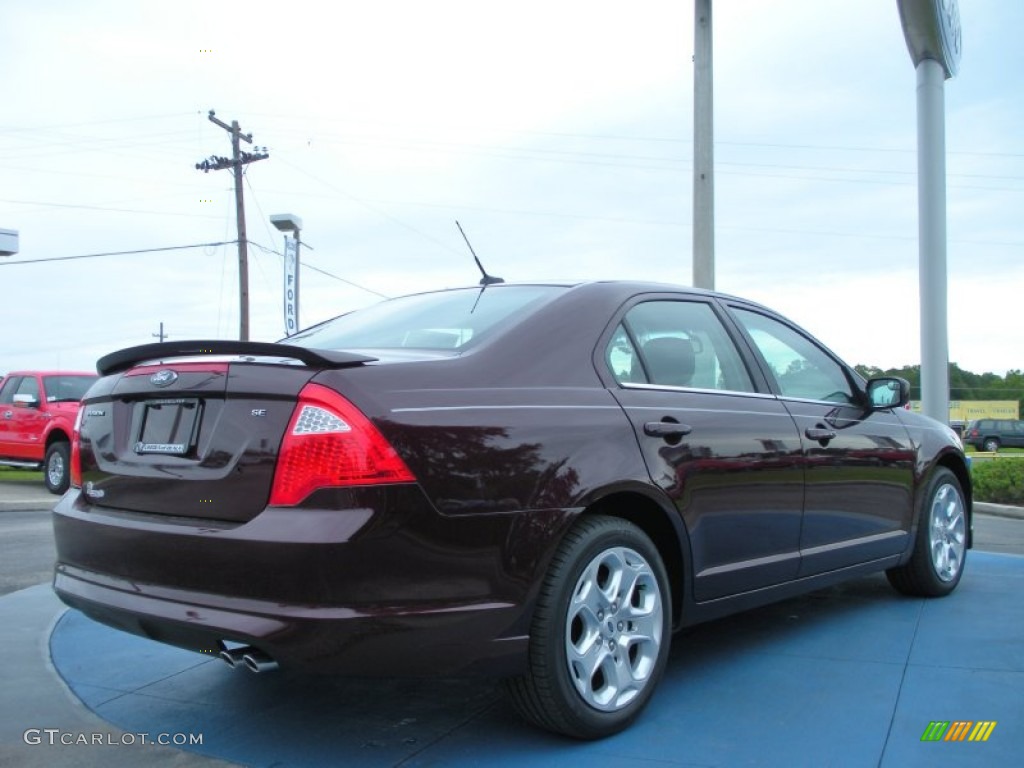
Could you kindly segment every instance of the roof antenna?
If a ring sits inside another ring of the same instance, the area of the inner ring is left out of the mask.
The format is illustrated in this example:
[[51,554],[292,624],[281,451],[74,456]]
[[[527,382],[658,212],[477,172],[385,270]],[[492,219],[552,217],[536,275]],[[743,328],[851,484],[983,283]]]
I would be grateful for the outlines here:
[[456,224],[472,255],[478,267],[482,274],[482,277],[479,284],[483,286],[494,284],[505,283],[504,279],[500,277],[489,275],[486,271],[457,219]]

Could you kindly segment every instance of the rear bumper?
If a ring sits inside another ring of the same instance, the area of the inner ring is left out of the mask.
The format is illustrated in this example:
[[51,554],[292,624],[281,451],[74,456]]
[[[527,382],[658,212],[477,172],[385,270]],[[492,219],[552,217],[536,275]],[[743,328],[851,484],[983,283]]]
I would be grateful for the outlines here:
[[[256,646],[285,668],[353,675],[519,674],[525,667],[530,612],[537,581],[546,566],[546,553],[566,515],[560,511],[470,515],[454,518],[437,514],[414,485],[318,493],[318,507],[269,508],[248,523],[231,525],[126,512],[93,506],[73,489],[53,509],[57,556],[53,589],[64,602],[96,620],[131,633],[200,652],[217,654],[226,642]],[[536,536],[539,527],[552,535],[543,544]]]
[[225,642],[256,646],[280,664],[282,668],[334,674],[378,676],[416,676],[462,674],[513,675],[522,673],[528,639],[524,636],[501,636],[517,612],[516,607],[499,603],[432,610],[424,608],[403,613],[388,609],[372,615],[345,608],[284,606],[252,600],[234,600],[143,585],[117,585],[110,578],[58,564],[53,586],[61,600],[97,621],[130,633],[213,656],[225,649]]

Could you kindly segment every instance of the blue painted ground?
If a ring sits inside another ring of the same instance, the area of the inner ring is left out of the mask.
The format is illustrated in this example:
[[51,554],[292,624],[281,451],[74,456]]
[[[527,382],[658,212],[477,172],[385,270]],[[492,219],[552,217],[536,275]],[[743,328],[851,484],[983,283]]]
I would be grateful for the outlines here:
[[[627,732],[597,743],[577,743],[521,725],[492,680],[359,680],[301,677],[278,673],[260,675],[105,628],[70,610],[56,625],[49,642],[54,665],[75,694],[99,716],[128,732],[204,734],[200,753],[252,766],[456,766],[495,765],[564,766],[573,761],[588,766],[892,766],[1019,766],[1024,756],[1024,557],[971,552],[963,581],[952,597],[936,600],[908,599],[893,593],[883,577],[872,577],[709,624],[676,636],[666,677],[642,718]],[[998,721],[987,743],[921,742],[922,733],[932,720]]]

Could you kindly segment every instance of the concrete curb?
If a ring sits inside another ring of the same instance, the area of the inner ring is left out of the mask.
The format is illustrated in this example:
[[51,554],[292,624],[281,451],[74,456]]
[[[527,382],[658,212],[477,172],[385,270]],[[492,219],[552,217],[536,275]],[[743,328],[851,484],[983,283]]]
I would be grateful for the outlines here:
[[1024,520],[1024,507],[998,504],[983,502],[975,502],[973,508],[976,513],[1001,517]]
[[0,511],[11,511],[15,510],[30,511],[51,511],[59,499],[59,497],[55,496],[48,500],[42,500],[30,497],[20,498],[16,496],[13,496],[0,499]]

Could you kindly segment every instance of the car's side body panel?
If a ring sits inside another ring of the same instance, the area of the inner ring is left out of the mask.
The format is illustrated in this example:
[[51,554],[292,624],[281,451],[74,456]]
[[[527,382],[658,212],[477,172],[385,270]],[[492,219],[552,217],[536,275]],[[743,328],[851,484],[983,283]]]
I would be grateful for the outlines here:
[[[132,369],[100,379],[87,398],[81,438],[83,488],[66,494],[53,513],[58,553],[55,588],[64,601],[122,629],[198,650],[217,650],[226,642],[254,645],[286,666],[356,674],[522,673],[536,602],[548,567],[577,516],[595,512],[631,519],[648,532],[674,575],[675,626],[693,623],[896,564],[909,555],[919,491],[939,460],[955,466],[963,457],[943,433],[903,413],[872,411],[780,397],[757,355],[727,314],[736,302],[701,292],[638,284],[597,283],[572,287],[485,342],[462,350],[354,350],[366,356],[344,367],[251,360],[187,368],[172,361]],[[408,467],[415,481],[317,490],[296,506],[267,507],[283,436],[300,393],[309,384],[338,393],[367,418]],[[743,392],[621,383],[608,368],[604,348],[627,309],[648,298],[680,299],[709,306],[749,383]],[[139,445],[148,408],[161,401],[203,412],[186,453],[170,455]],[[647,426],[668,421],[687,426],[680,440]],[[178,366],[178,380],[160,388],[149,376]],[[821,423],[837,433],[824,444],[806,434]]]
[[[800,563],[799,547],[804,486],[800,441],[791,417],[777,400],[770,397],[663,389],[626,388],[616,394],[631,420],[654,484],[663,490],[675,506],[689,533],[693,570],[689,584],[694,600],[701,601],[756,589],[796,578]],[[673,420],[690,430],[681,440],[646,434],[648,423]]]

